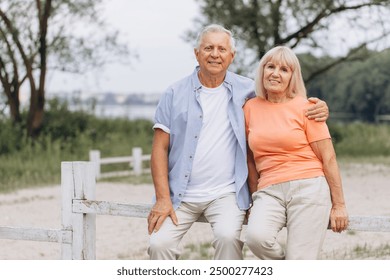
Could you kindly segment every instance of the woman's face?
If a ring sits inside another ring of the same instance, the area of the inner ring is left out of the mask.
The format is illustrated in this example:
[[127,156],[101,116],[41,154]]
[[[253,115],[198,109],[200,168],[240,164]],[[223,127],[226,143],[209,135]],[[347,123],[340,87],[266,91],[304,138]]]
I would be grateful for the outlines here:
[[273,61],[270,61],[265,64],[264,68],[263,81],[264,87],[267,93],[280,94],[287,95],[287,91],[292,75],[292,71],[290,67],[281,63],[277,63]]

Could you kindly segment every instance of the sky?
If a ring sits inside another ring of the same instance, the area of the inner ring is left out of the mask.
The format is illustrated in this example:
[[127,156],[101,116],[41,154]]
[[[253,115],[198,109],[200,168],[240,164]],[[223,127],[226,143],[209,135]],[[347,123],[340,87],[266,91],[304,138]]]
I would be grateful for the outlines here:
[[[120,31],[122,41],[128,42],[129,48],[137,53],[139,59],[132,59],[130,65],[108,65],[103,69],[81,75],[49,72],[47,82],[47,92],[67,92],[80,91],[88,95],[98,93],[114,92],[120,94],[136,93],[155,94],[160,94],[172,83],[191,73],[197,64],[193,51],[193,45],[183,39],[185,31],[194,30],[194,19],[200,16],[199,3],[195,0],[105,0],[104,16],[109,24]],[[355,22],[349,22],[348,18],[338,18],[324,39],[330,54],[334,55],[348,51],[350,43],[371,34],[374,30],[366,34],[362,34],[360,29],[355,33],[351,25]],[[362,19],[366,16],[371,18],[370,14],[361,14]],[[339,41],[341,32],[345,41]],[[367,22],[363,19],[360,24]]]
[[194,20],[199,13],[199,6],[194,0],[106,0],[105,16],[109,25],[121,31],[121,40],[128,42],[129,48],[136,51],[139,59],[132,59],[130,65],[113,64],[107,66],[102,70],[81,75],[57,73],[48,73],[47,88],[48,92],[79,91],[90,93],[112,92],[124,94],[129,93],[137,93],[156,94],[161,93],[172,83],[191,73],[197,64],[191,43],[185,41],[181,38],[185,32],[194,26]]

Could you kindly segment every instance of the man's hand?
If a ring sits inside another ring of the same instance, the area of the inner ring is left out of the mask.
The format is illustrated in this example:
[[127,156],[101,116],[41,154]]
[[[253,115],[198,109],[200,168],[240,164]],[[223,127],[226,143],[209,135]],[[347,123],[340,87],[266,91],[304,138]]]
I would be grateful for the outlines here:
[[170,199],[163,200],[159,199],[161,200],[157,200],[155,204],[152,208],[148,216],[148,230],[149,236],[153,231],[157,232],[160,228],[164,221],[169,215],[172,220],[172,222],[176,225],[178,225],[178,220],[174,210],[173,207],[172,203]]
[[309,119],[313,119],[316,121],[325,121],[328,119],[329,115],[329,110],[327,105],[326,102],[314,97],[310,97],[312,98],[307,99],[311,102],[315,104],[311,106],[310,107],[306,113],[306,115]]

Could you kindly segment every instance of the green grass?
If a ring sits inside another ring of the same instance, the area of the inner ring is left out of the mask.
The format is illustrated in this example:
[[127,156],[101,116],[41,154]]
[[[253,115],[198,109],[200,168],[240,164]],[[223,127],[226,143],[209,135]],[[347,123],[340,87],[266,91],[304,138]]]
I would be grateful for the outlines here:
[[324,256],[324,259],[333,260],[381,260],[390,259],[390,244],[386,243],[376,246],[372,246],[366,243],[363,245],[357,245],[351,249],[339,250],[336,252],[331,253]]
[[[14,125],[8,120],[0,119],[0,192],[8,192],[24,188],[39,186],[60,184],[61,166],[61,161],[89,161],[89,150],[100,150],[102,158],[108,157],[127,156],[131,155],[133,147],[141,147],[144,154],[150,154],[153,134],[152,123],[146,120],[140,120],[132,121],[124,119],[99,119],[85,112],[70,112],[62,106],[54,102],[53,107],[46,114],[45,126],[41,133],[40,137],[33,141],[26,136],[24,124]],[[120,165],[104,166],[103,171],[113,171],[129,169],[128,164]],[[150,182],[151,180],[143,176],[133,179],[127,178],[117,179],[141,182]]]
[[181,254],[180,259],[185,260],[191,260],[189,259],[196,260],[208,260],[213,259],[214,252],[214,248],[212,247],[210,243],[204,242],[203,243],[195,244],[190,244],[184,247],[183,253]]
[[53,184],[59,184],[60,180],[60,169],[61,160],[71,160],[71,157],[63,156],[59,148],[53,146],[45,150],[38,148],[25,149],[20,152],[14,153],[11,155],[5,155],[0,157],[0,192],[5,192],[30,187],[41,186]]
[[[7,192],[23,188],[55,184],[60,184],[60,167],[62,161],[87,161],[91,149],[101,150],[101,157],[107,157],[126,156],[131,155],[132,147],[141,147],[144,154],[150,154],[153,135],[152,122],[144,120],[131,121],[124,119],[99,119],[85,112],[69,112],[60,104],[53,102],[52,107],[46,115],[47,120],[41,137],[33,142],[26,137],[23,124],[16,126],[4,119],[0,119],[0,192]],[[359,123],[344,124],[333,123],[329,124],[339,164],[362,163],[381,164],[390,165],[390,125],[382,124],[378,125]],[[122,180],[128,182],[151,183],[150,175],[134,178],[125,177],[121,178],[103,179],[115,181]],[[102,166],[102,171],[124,170],[129,167],[124,164]]]
[[377,160],[380,159],[385,160],[388,164],[390,161],[390,125],[386,124],[379,124],[351,123],[349,124],[329,124],[330,131],[333,139],[336,152],[339,158],[340,157],[357,160],[356,159],[362,160],[373,159]]
[[[357,245],[351,249],[340,250],[332,254],[328,254],[323,257],[323,259],[328,260],[366,260],[370,259],[373,260],[377,260],[390,259],[390,245],[387,243],[374,247],[367,244],[361,245]],[[214,254],[214,250],[210,243],[205,242],[198,244],[189,244],[184,247],[183,253],[179,259],[190,260],[198,260],[213,259]],[[244,259],[257,259],[249,250],[245,245],[243,251]]]

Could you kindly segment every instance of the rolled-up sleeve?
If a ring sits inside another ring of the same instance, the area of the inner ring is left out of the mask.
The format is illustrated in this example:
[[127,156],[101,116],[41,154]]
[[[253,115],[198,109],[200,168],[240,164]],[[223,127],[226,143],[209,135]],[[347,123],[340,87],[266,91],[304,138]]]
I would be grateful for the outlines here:
[[171,88],[170,88],[163,94],[157,106],[155,115],[153,129],[162,129],[165,133],[170,133],[171,122],[172,98],[173,92]]

